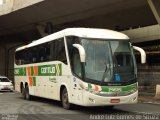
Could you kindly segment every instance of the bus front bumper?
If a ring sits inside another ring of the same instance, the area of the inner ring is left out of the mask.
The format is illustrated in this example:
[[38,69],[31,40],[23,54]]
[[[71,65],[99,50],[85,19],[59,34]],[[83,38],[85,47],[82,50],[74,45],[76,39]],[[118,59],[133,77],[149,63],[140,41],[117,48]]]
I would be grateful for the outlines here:
[[126,96],[116,96],[112,97],[102,96],[96,95],[89,92],[85,92],[84,95],[84,106],[107,106],[111,105],[126,104],[133,104],[138,102],[138,91],[136,91],[136,92]]

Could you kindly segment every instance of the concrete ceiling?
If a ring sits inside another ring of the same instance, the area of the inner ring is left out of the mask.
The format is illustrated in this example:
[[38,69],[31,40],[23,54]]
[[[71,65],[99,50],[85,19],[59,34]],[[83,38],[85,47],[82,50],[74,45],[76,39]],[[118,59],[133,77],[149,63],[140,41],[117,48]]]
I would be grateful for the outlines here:
[[25,36],[25,32],[27,32],[29,36],[28,30],[29,31],[34,31],[36,35],[35,29],[36,30],[36,26],[39,25],[45,26],[47,21],[52,22],[52,23],[55,29],[62,29],[68,27],[88,27],[105,28],[114,29],[118,26],[121,29],[126,29],[130,27],[135,27],[152,25],[157,23],[148,5],[146,0],[45,0],[45,1],[20,10],[14,12],[6,15],[0,16],[0,36],[2,37],[11,35],[15,35],[23,33]]

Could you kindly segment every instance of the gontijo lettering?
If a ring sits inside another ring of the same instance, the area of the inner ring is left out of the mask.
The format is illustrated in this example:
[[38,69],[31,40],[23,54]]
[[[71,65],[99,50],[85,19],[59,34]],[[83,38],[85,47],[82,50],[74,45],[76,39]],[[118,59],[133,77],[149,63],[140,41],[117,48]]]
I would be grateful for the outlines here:
[[43,67],[45,68],[41,68],[41,73],[55,73],[55,67]]

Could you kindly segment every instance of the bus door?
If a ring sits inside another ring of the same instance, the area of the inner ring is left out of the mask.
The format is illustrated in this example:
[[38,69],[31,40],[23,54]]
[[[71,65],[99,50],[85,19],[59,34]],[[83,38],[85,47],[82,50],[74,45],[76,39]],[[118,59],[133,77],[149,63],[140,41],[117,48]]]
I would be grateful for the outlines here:
[[82,78],[81,69],[81,65],[79,55],[80,54],[76,51],[73,57],[72,66],[72,71],[74,75],[73,76],[72,81],[71,79],[72,89],[72,93],[75,95],[73,95],[76,102],[77,103],[82,102],[82,90],[79,83],[80,83],[81,80],[80,79]]
[[71,91],[72,101],[74,101],[76,103],[81,103],[83,99],[82,98],[82,88],[80,88],[80,86],[79,81],[81,81],[77,78],[73,76],[71,80]]

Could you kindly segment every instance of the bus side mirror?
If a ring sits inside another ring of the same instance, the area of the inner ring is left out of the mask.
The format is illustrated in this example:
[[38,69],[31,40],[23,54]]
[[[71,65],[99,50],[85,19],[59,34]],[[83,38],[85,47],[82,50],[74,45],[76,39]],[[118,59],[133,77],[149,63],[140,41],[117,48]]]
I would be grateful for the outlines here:
[[81,62],[85,62],[85,57],[86,57],[85,53],[85,49],[83,48],[84,47],[79,44],[73,44],[73,47],[77,48],[79,52],[80,56],[80,60]]
[[141,48],[136,46],[133,46],[134,49],[140,52],[141,56],[141,62],[142,64],[146,63],[146,55],[145,51]]

